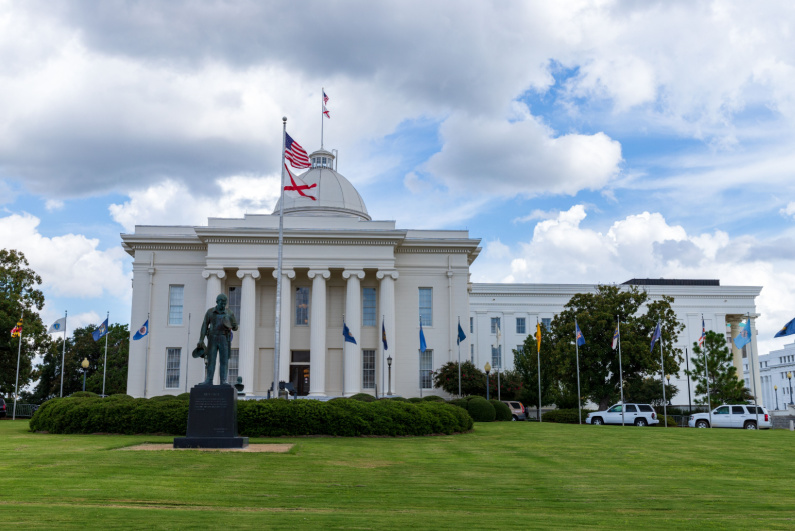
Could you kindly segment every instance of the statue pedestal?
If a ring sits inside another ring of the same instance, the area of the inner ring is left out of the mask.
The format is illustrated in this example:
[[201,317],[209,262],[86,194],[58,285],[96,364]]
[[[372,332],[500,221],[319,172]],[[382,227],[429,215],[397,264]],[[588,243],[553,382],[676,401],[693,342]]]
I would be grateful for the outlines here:
[[179,437],[174,439],[174,448],[246,448],[248,444],[248,437],[239,437],[237,430],[237,390],[230,385],[196,385],[191,390],[186,437]]

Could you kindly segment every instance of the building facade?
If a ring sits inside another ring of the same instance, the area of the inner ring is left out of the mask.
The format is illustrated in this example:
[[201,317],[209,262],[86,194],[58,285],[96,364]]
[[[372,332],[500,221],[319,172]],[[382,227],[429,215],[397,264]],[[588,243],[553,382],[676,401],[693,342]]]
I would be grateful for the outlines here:
[[[792,380],[795,375],[795,341],[781,348],[759,356],[757,367],[761,380],[760,395],[768,409],[775,410],[787,410],[788,406],[795,407],[795,397],[793,393],[793,384]],[[747,388],[751,383],[751,377],[747,358],[744,364],[744,377]]]

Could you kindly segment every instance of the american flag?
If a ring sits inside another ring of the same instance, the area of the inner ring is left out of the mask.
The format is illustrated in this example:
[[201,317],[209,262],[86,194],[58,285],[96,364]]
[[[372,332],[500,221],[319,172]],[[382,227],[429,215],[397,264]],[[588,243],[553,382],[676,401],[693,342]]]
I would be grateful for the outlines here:
[[308,168],[311,166],[307,153],[301,145],[296,142],[285,131],[285,158],[289,160],[292,166],[299,169]]
[[324,104],[328,102],[329,100],[329,98],[323,90],[323,98]]
[[330,115],[328,110],[326,108],[324,103],[323,108],[323,113],[326,117],[330,119]]
[[702,346],[704,342],[706,334],[705,327],[705,323],[703,317],[702,318],[702,333],[698,341],[700,347],[701,346]]

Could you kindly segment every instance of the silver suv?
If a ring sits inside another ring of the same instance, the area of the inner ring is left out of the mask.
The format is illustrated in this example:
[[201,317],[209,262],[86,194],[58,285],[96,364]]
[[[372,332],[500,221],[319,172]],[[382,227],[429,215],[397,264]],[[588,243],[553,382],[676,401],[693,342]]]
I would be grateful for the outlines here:
[[605,424],[622,425],[622,412],[623,414],[623,422],[628,425],[645,426],[651,425],[659,423],[655,410],[650,404],[639,404],[633,403],[623,404],[619,403],[610,407],[606,410],[589,413],[586,419],[586,424],[600,425]]
[[720,428],[767,429],[772,428],[769,412],[763,406],[745,405],[726,405],[724,404],[714,409],[711,414],[711,420],[709,413],[700,413],[690,416],[688,423],[688,427],[706,428],[710,427]]

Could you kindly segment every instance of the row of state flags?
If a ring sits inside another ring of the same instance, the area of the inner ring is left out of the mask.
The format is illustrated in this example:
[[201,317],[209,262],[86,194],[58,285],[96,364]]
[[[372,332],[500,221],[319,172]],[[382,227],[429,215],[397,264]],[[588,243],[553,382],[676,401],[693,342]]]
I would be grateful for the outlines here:
[[[353,344],[357,344],[356,340],[347,325],[343,318],[343,327],[342,334],[345,342],[349,342]],[[424,353],[427,349],[427,344],[422,325],[422,320],[420,317],[419,326],[419,336],[420,352]],[[467,338],[462,328],[459,320],[456,339],[458,345]],[[388,350],[387,336],[385,326],[385,322],[382,318],[382,342],[384,351]]]
[[[107,335],[109,331],[109,318],[106,318],[92,333],[92,337],[94,341],[98,341],[103,337]],[[47,333],[58,333],[66,331],[66,317],[62,317],[53,322],[48,329]],[[135,332],[133,339],[138,340],[146,336],[149,332],[148,318],[145,323]],[[23,329],[23,319],[20,319],[16,325],[11,331],[11,337],[21,337]]]

